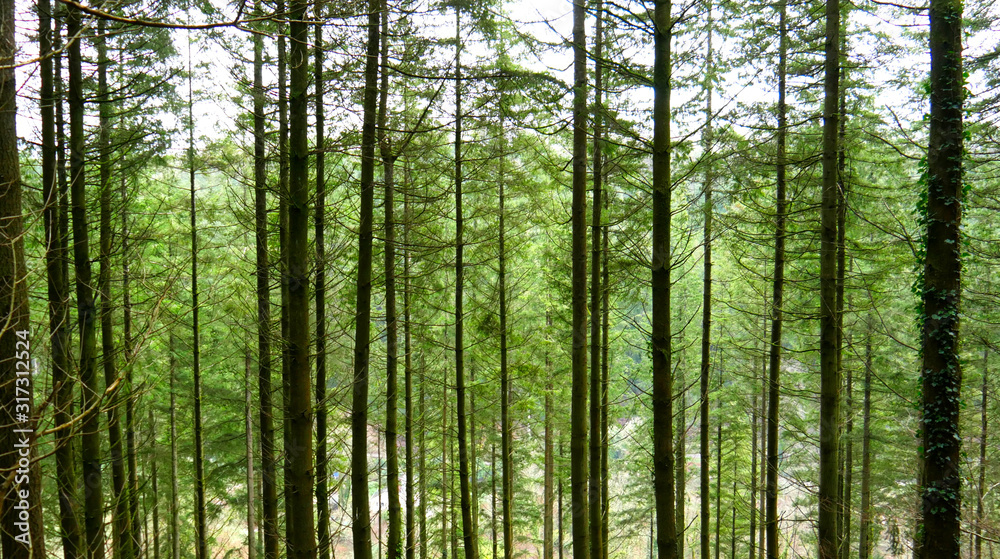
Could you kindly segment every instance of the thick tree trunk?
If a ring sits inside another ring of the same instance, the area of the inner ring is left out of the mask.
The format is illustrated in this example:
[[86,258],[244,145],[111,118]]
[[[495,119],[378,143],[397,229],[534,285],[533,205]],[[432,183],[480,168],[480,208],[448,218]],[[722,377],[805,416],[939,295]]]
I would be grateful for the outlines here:
[[672,433],[673,412],[672,399],[670,296],[671,290],[670,228],[671,218],[671,140],[670,136],[671,54],[672,27],[671,0],[656,0],[653,15],[655,49],[653,79],[654,98],[653,111],[653,163],[652,198],[653,220],[652,245],[652,350],[653,372],[653,465],[655,498],[657,555],[659,559],[677,559],[677,539],[674,518],[674,492]]
[[775,248],[768,375],[767,421],[766,438],[767,457],[766,498],[766,559],[778,559],[778,520],[777,509],[778,487],[778,435],[782,325],[785,250],[786,190],[786,162],[785,157],[787,133],[786,101],[787,37],[787,0],[779,0],[779,62],[778,71],[778,111],[776,189]]
[[257,358],[258,394],[260,410],[259,419],[261,458],[261,522],[264,559],[278,559],[277,497],[271,374],[271,310],[269,273],[267,201],[267,179],[265,141],[265,96],[263,86],[263,37],[259,34],[254,34],[254,190],[255,216],[256,276],[258,350]]
[[574,83],[573,118],[572,193],[572,331],[571,466],[572,542],[574,559],[591,559],[589,522],[588,475],[587,371],[586,240],[586,181],[587,87],[585,23],[586,16],[584,0],[574,0],[573,21]]
[[[22,206],[22,188],[18,153],[15,54],[18,48],[15,41],[15,1],[3,0],[0,4],[0,319],[4,325],[0,333],[0,353],[3,357],[0,367],[0,395],[3,399],[0,409],[0,424],[4,428],[0,438],[0,466],[15,483],[4,482],[1,505],[3,527],[0,536],[3,558],[27,559],[33,552],[44,556],[44,549],[38,549],[40,533],[41,474],[34,451],[36,418],[33,408],[33,394],[30,359],[19,356],[30,353],[29,312],[24,249]],[[78,116],[82,118],[82,99],[79,88],[79,46],[70,51],[76,53],[76,90],[79,112]],[[27,501],[29,518],[26,527],[17,507],[22,506],[22,499]],[[78,155],[79,189],[82,190],[82,148]],[[24,458],[30,462],[26,472],[21,463]],[[75,147],[82,147],[82,134]],[[28,476],[28,481],[20,481],[21,476]],[[75,27],[79,30],[79,20],[75,19]],[[26,440],[27,456],[23,455]]]
[[[57,147],[54,105],[59,104],[61,113],[61,96],[56,96],[56,82],[60,83],[60,59],[53,56],[51,0],[40,0],[38,4],[41,69],[42,163],[42,176],[46,249],[46,266],[48,286],[49,334],[52,358],[52,375],[55,433],[56,474],[59,499],[61,536],[64,559],[77,559],[82,553],[77,506],[77,477],[74,457],[71,419],[73,415],[73,380],[70,376],[69,283],[64,267],[67,256],[67,239],[62,232],[63,224],[67,217],[60,203],[60,190],[58,166],[62,151],[61,138]],[[58,19],[55,32],[56,49],[61,47]]]
[[371,559],[371,532],[367,483],[368,462],[367,457],[367,416],[370,350],[371,292],[374,195],[374,178],[375,158],[380,4],[379,0],[368,0],[367,38],[363,111],[361,178],[361,196],[354,362],[354,377],[352,403],[352,520],[355,559]]
[[959,429],[961,374],[959,355],[959,321],[961,286],[961,229],[963,182],[963,111],[964,97],[962,55],[962,2],[955,0],[930,0],[930,90],[931,112],[927,169],[926,230],[924,268],[922,282],[923,330],[921,339],[923,400],[922,431],[923,435],[922,494],[923,529],[922,558],[951,559],[959,557],[961,525],[961,441]]
[[289,128],[290,138],[288,286],[289,296],[289,398],[285,403],[286,420],[289,426],[290,447],[286,448],[286,501],[295,514],[286,521],[287,555],[289,559],[316,559],[316,546],[313,498],[315,489],[313,475],[313,408],[311,384],[309,314],[309,291],[308,219],[309,209],[308,164],[309,157],[307,112],[308,106],[308,26],[305,21],[307,1],[293,0],[291,4],[290,21],[291,38],[289,55],[290,77],[290,113]]

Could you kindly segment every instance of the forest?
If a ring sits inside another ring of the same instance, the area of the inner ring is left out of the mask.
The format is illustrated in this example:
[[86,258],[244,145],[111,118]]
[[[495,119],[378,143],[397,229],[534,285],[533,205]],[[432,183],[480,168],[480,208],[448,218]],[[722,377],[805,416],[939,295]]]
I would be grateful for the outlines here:
[[0,0],[0,544],[3,559],[515,559],[876,559],[985,559],[1000,555],[1000,291],[991,279],[1000,259],[1000,8],[994,0],[481,0]]

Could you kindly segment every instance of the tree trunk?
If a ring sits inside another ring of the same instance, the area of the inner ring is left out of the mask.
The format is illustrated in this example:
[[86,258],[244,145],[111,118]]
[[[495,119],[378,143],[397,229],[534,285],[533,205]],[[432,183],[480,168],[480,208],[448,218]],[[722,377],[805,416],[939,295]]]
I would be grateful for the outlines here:
[[[602,527],[601,471],[600,467],[603,444],[601,437],[601,372],[600,368],[601,346],[601,324],[600,318],[601,288],[601,270],[602,172],[601,142],[602,126],[602,98],[603,76],[601,72],[601,39],[599,32],[595,32],[594,48],[595,64],[595,95],[593,121],[594,134],[593,149],[593,183],[591,225],[590,305],[588,312],[590,319],[590,352],[589,423],[590,441],[588,498],[591,559],[603,558]],[[602,10],[600,3],[596,10]],[[598,17],[598,26],[602,20]]]
[[[148,407],[148,422],[150,430],[149,464],[152,470],[150,476],[151,483],[152,515],[153,540],[152,545],[153,559],[160,559],[160,553],[159,501],[158,486],[158,470],[156,458],[156,426],[152,407]],[[256,557],[251,555],[247,559],[256,559]],[[149,542],[148,536],[145,541]],[[149,554],[147,549],[147,559]]]
[[587,83],[585,21],[586,17],[584,0],[574,0],[573,26],[574,80],[572,181],[572,353],[571,448],[571,484],[573,557],[577,559],[591,559],[589,521],[588,478],[587,368],[586,243],[586,187]]
[[962,58],[962,3],[955,0],[932,0],[930,4],[930,51],[931,55],[930,86],[931,115],[927,164],[927,195],[924,219],[926,230],[924,268],[922,282],[922,363],[923,407],[922,426],[924,455],[922,487],[923,542],[921,548],[923,558],[953,559],[959,557],[961,521],[961,442],[959,429],[961,374],[959,355],[959,315],[961,288],[961,230],[963,171],[963,110],[964,96]]
[[[64,559],[77,559],[82,553],[77,512],[77,480],[74,458],[71,419],[73,415],[73,380],[70,376],[69,283],[63,267],[67,257],[67,239],[62,232],[63,222],[68,218],[60,204],[60,186],[57,172],[62,145],[56,146],[56,127],[54,107],[58,102],[61,111],[61,98],[55,94],[55,82],[61,82],[58,56],[54,67],[50,0],[40,0],[38,4],[40,53],[41,59],[42,176],[46,249],[46,266],[48,285],[49,331],[52,359],[52,375],[55,433],[56,474],[59,497],[61,537]],[[56,19],[56,49],[61,47],[58,19]]]
[[512,559],[514,550],[513,531],[513,477],[512,434],[510,412],[510,398],[511,390],[508,363],[508,345],[506,268],[505,187],[504,180],[499,180],[498,218],[499,256],[498,286],[499,298],[500,360],[501,440],[502,484],[502,517],[504,549],[504,559]]
[[787,133],[786,101],[787,39],[787,0],[779,0],[779,55],[778,78],[778,110],[776,188],[775,247],[768,374],[767,425],[766,435],[767,459],[766,498],[766,559],[779,559],[777,509],[778,487],[778,435],[782,325],[783,282],[785,253],[786,187],[786,162],[785,158]]
[[107,388],[115,387],[111,392],[108,410],[109,451],[111,456],[113,490],[115,496],[113,518],[113,554],[120,559],[132,559],[134,551],[131,549],[129,499],[127,492],[120,420],[122,404],[121,395],[123,391],[115,364],[116,357],[113,326],[113,305],[110,292],[111,274],[111,141],[110,134],[112,126],[110,101],[108,95],[107,68],[109,64],[106,42],[107,32],[105,19],[99,19],[96,40],[98,59],[98,82],[99,132],[98,136],[100,221],[99,226],[99,262],[98,291],[100,299],[101,346],[103,371]]
[[[756,559],[757,546],[755,545],[755,541],[757,529],[758,509],[757,499],[758,483],[758,406],[759,398],[754,386],[752,406],[750,415],[751,419],[751,461],[749,527],[749,559]],[[753,363],[753,369],[756,370],[756,363]],[[754,377],[754,383],[756,383],[756,377]]]
[[278,559],[277,497],[271,374],[271,315],[268,242],[267,193],[267,179],[265,141],[265,96],[263,86],[263,37],[259,34],[254,34],[254,190],[255,212],[256,278],[258,348],[257,361],[261,460],[262,536],[264,559]]
[[[711,336],[712,220],[712,166],[711,161],[712,137],[712,21],[712,2],[708,2],[708,32],[705,70],[703,88],[706,95],[705,115],[706,123],[702,137],[704,156],[707,163],[704,179],[703,270],[702,330],[700,376],[701,399],[700,416],[700,444],[701,466],[700,474],[701,536],[701,559],[709,559],[708,533],[710,520],[709,499],[709,464],[710,458],[709,439],[709,388]],[[719,557],[718,542],[718,518],[722,512],[716,507],[716,559]],[[717,474],[721,479],[721,468]],[[721,459],[721,447],[718,451]]]
[[[315,401],[316,433],[316,483],[318,559],[331,559],[329,494],[327,482],[327,423],[326,380],[326,277],[325,224],[326,186],[325,159],[324,98],[324,68],[323,25],[315,25],[314,67],[316,146],[315,172],[316,188],[314,234],[316,270],[314,283],[315,295],[316,376]],[[323,2],[316,1],[314,8],[314,16],[317,21],[323,22]]]
[[[542,559],[553,559],[553,487],[554,475],[553,432],[554,427],[553,414],[553,384],[550,354],[546,348],[545,357],[545,363],[546,385],[544,399],[544,465],[543,488],[543,550]],[[546,309],[546,342],[552,325],[550,312]]]
[[193,83],[193,68],[191,52],[191,43],[189,38],[188,45],[188,98],[189,136],[188,157],[190,200],[191,291],[192,297],[192,346],[194,398],[195,476],[196,495],[195,510],[195,521],[196,559],[209,559],[207,539],[203,437],[201,409],[200,331],[199,326],[198,251],[196,212],[196,196],[194,150]]
[[[405,425],[405,442],[406,446],[405,461],[406,507],[406,559],[415,559],[415,550],[416,544],[414,498],[415,487],[414,476],[413,397],[413,380],[410,296],[411,298],[409,238],[409,229],[411,217],[408,192],[409,182],[407,179],[403,192],[404,217],[403,242],[403,281],[404,345]],[[420,448],[421,458],[424,450]],[[408,178],[404,174],[404,180]]]
[[245,434],[247,465],[246,471],[247,503],[247,559],[256,559],[255,528],[255,497],[254,492],[255,488],[254,477],[253,429],[251,375],[252,361],[249,349],[247,349],[245,360],[245,382],[244,386],[245,398]]
[[[84,106],[83,98],[80,41],[76,38],[69,45],[70,164],[74,254],[80,345],[79,372],[83,391],[83,413],[81,441],[84,488],[84,523],[88,559],[103,559],[105,552],[103,528],[104,506],[101,488],[101,462],[99,416],[100,392],[96,370],[96,306],[94,300],[89,243],[84,165],[85,157]],[[81,11],[70,7],[67,25],[67,36],[75,38],[81,33]]]
[[456,403],[460,497],[463,537],[466,559],[478,559],[478,545],[472,517],[472,506],[470,494],[470,475],[468,446],[466,425],[464,355],[464,312],[463,308],[464,292],[464,228],[462,198],[462,135],[461,45],[461,32],[460,9],[456,9],[456,64],[455,85],[456,89],[455,154],[456,259],[456,280],[455,303],[456,320],[455,331]]
[[865,345],[865,365],[863,417],[862,453],[861,492],[861,507],[859,553],[859,559],[869,559],[872,547],[871,536],[871,488],[870,484],[871,466],[870,434],[871,410],[872,345],[872,315],[869,313]]
[[653,214],[652,251],[652,350],[653,372],[653,465],[655,496],[657,554],[659,559],[675,559],[677,555],[677,539],[674,518],[674,491],[672,437],[673,408],[672,401],[670,292],[671,288],[670,230],[671,216],[671,140],[670,136],[671,52],[672,29],[671,0],[656,0],[653,14],[655,51],[653,77],[654,100],[653,109],[653,157],[652,204]]
[[365,80],[363,114],[361,178],[361,196],[354,363],[354,378],[352,400],[352,519],[354,547],[354,558],[359,559],[371,559],[371,533],[367,483],[368,462],[367,457],[367,417],[370,343],[372,254],[376,126],[380,0],[368,0],[367,42],[365,64]]
[[[558,535],[557,539],[558,547],[558,558],[563,559],[564,541],[563,536],[564,532],[563,527],[563,489],[562,476],[557,474],[558,482],[557,481],[558,503]],[[559,457],[563,458],[563,452],[562,443],[560,443],[559,450]]]
[[386,0],[381,1],[381,81],[378,116],[378,132],[384,175],[384,257],[386,344],[386,437],[387,483],[389,506],[388,533],[388,558],[397,559],[402,558],[402,519],[399,492],[399,470],[397,444],[398,435],[397,418],[398,384],[398,324],[396,307],[395,246],[394,197],[395,192],[394,175],[394,165],[396,157],[392,152],[386,132],[388,89],[388,40],[389,14]]
[[[17,89],[15,65],[15,1],[5,0],[0,5],[0,310],[0,318],[4,326],[0,333],[0,351],[3,359],[0,371],[3,384],[0,390],[3,400],[0,421],[4,428],[0,438],[3,445],[0,454],[0,465],[14,483],[5,482],[0,510],[4,527],[0,536],[3,558],[28,559],[39,536],[37,522],[40,511],[40,487],[41,477],[34,451],[36,417],[32,409],[33,395],[30,356],[20,357],[29,352],[29,307],[25,269],[22,206],[22,190],[16,125],[17,115],[16,103]],[[79,61],[79,47],[74,45],[76,71],[75,90],[81,135],[75,137],[74,147],[81,147],[77,155],[78,187],[82,192],[82,98],[80,94]],[[18,507],[23,507],[22,501],[27,501],[29,518],[27,523],[20,517]],[[27,471],[20,464],[26,443],[28,464]],[[74,27],[79,30],[78,11],[76,15]],[[99,446],[98,434],[94,431],[95,443]],[[43,549],[34,549],[35,553],[45,554]],[[21,481],[21,476],[28,476],[28,481]]]
[[171,328],[168,333],[168,346],[170,378],[170,435],[171,457],[171,504],[170,508],[171,542],[171,559],[180,559],[179,486],[177,420],[176,413],[177,407],[175,386],[177,371],[175,352],[175,337]]
[[979,460],[978,485],[976,493],[976,523],[975,528],[974,555],[975,559],[982,559],[982,529],[986,521],[984,514],[984,498],[986,490],[986,459],[988,428],[988,416],[987,412],[988,396],[988,345],[983,350],[982,387],[981,404],[981,425],[979,449],[980,453]]

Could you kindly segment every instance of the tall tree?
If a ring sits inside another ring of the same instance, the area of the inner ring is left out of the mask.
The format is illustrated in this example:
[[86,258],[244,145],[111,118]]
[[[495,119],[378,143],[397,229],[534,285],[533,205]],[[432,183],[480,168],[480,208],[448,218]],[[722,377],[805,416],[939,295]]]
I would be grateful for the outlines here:
[[367,40],[365,64],[361,165],[361,195],[354,358],[354,379],[352,395],[352,504],[352,522],[355,559],[371,559],[371,536],[367,476],[368,469],[367,450],[367,418],[370,347],[371,293],[374,187],[378,70],[380,0],[368,0]]
[[378,132],[383,171],[384,195],[384,257],[386,348],[386,437],[387,481],[389,504],[388,541],[388,556],[392,559],[402,558],[402,522],[399,489],[398,435],[397,418],[398,388],[398,324],[396,308],[395,220],[394,216],[395,192],[394,170],[396,157],[390,145],[387,131],[388,105],[389,10],[386,0],[381,1],[381,85],[379,89]]
[[678,547],[674,514],[674,488],[672,439],[673,413],[672,397],[670,296],[671,292],[670,226],[671,222],[671,143],[670,130],[671,104],[671,44],[673,33],[673,22],[671,12],[671,0],[655,0],[653,17],[654,53],[653,87],[654,91],[653,113],[652,210],[653,227],[652,238],[652,350],[653,380],[653,465],[656,521],[656,546],[658,559],[676,559]]
[[[593,119],[593,184],[591,220],[590,305],[588,312],[590,319],[590,402],[589,411],[590,451],[589,455],[590,471],[588,489],[589,497],[590,559],[601,559],[603,555],[602,505],[601,456],[604,442],[601,436],[601,406],[602,402],[601,377],[601,291],[601,268],[602,174],[601,131],[602,125],[602,93],[603,81],[601,56],[602,38],[595,32],[594,46],[595,70],[595,95]],[[599,27],[603,18],[600,14],[601,7],[599,2],[597,19]]]
[[456,43],[455,64],[455,88],[456,92],[454,149],[455,153],[455,168],[454,172],[456,220],[455,247],[456,252],[455,329],[455,355],[456,401],[460,503],[462,519],[462,528],[466,559],[478,559],[478,540],[474,525],[471,497],[469,457],[465,400],[464,301],[464,226],[462,186],[463,177],[462,164],[462,80],[461,54],[462,46],[461,31],[461,8],[456,5],[455,18]]
[[820,212],[820,371],[821,375],[820,406],[820,455],[818,536],[820,559],[836,559],[839,554],[837,519],[840,511],[838,502],[840,426],[840,372],[838,367],[836,282],[838,183],[839,87],[840,61],[840,0],[826,0],[825,62],[825,86],[822,167],[822,196]]
[[[711,337],[712,265],[712,154],[712,54],[712,2],[709,0],[707,8],[708,26],[707,45],[703,88],[706,96],[705,113],[706,122],[702,139],[707,166],[705,171],[703,189],[704,195],[703,254],[702,327],[700,377],[701,396],[700,401],[700,456],[701,460],[700,477],[700,519],[701,559],[709,559],[709,524],[710,520],[709,499],[709,465],[710,459],[709,440],[709,388]],[[718,529],[716,530],[716,558],[718,559]],[[717,518],[722,511],[716,510]],[[721,448],[717,448],[717,452],[721,454]],[[721,470],[716,474],[721,478]]]
[[96,306],[94,301],[89,243],[84,165],[85,157],[84,106],[82,82],[82,62],[79,36],[82,28],[82,12],[75,7],[68,10],[67,35],[73,39],[69,46],[70,155],[73,237],[80,347],[79,371],[83,392],[83,415],[81,445],[83,465],[82,471],[85,490],[85,530],[88,559],[104,559],[103,513],[104,507],[101,485],[101,468],[99,414],[99,389],[96,371]]
[[573,21],[574,82],[573,113],[572,198],[571,222],[572,226],[572,348],[571,457],[572,546],[574,558],[591,559],[588,524],[589,517],[587,435],[587,350],[586,257],[586,186],[587,85],[585,24],[586,14],[584,0],[574,0]]
[[[324,59],[323,24],[316,24],[315,29],[314,64],[316,157],[315,164],[316,195],[315,199],[314,236],[316,269],[315,284],[316,390],[315,396],[316,438],[316,483],[318,559],[331,559],[329,495],[327,481],[327,432],[326,361],[327,357],[326,306],[326,259],[325,232],[326,186],[324,110]],[[314,18],[322,23],[324,2],[316,1],[314,8]]]
[[871,408],[872,352],[872,317],[870,312],[867,321],[867,330],[865,338],[865,374],[864,378],[862,454],[860,521],[859,559],[869,559],[872,549],[871,532]]
[[[34,423],[34,418],[24,420],[23,411],[27,406],[27,415],[31,417],[31,378],[28,374],[30,360],[19,358],[29,346],[29,312],[24,253],[22,206],[22,190],[16,122],[16,104],[17,88],[15,66],[15,1],[4,0],[0,5],[0,317],[4,325],[0,333],[2,383],[0,390],[3,399],[0,423],[3,427],[0,464],[5,472],[15,472],[19,467],[24,438],[28,440],[28,461],[34,457],[34,435],[16,432]],[[28,502],[30,516],[39,514],[40,495],[36,494],[37,483],[17,481],[4,483],[0,506],[4,528],[0,534],[0,547],[5,558],[26,559],[31,555],[33,539],[23,541],[15,523],[23,522],[18,509],[23,499]],[[34,467],[28,476],[40,482],[40,472]],[[78,98],[80,110],[82,114],[82,98]],[[82,172],[82,159],[78,162]]]
[[[265,129],[265,97],[263,83],[263,36],[258,33],[253,35],[254,51],[254,184],[257,322],[258,343],[257,350],[257,364],[261,461],[261,522],[264,559],[278,559],[278,550],[277,498],[271,374],[271,315],[268,243],[266,146]],[[258,7],[254,9],[259,16],[263,11]]]
[[310,259],[308,253],[309,198],[308,171],[309,156],[307,111],[308,107],[308,26],[305,21],[307,0],[293,0],[290,4],[290,36],[289,63],[290,68],[289,123],[290,147],[288,260],[289,324],[289,396],[285,403],[285,414],[289,432],[287,439],[290,444],[286,449],[286,501],[295,515],[286,520],[287,555],[289,559],[316,559],[316,546],[313,495],[313,408],[311,384],[309,314],[309,283]]
[[195,476],[196,497],[195,506],[195,521],[196,555],[197,559],[209,559],[208,551],[207,516],[205,501],[205,484],[202,409],[202,396],[200,354],[200,313],[198,283],[198,237],[196,205],[196,178],[194,136],[193,60],[191,50],[191,40],[189,35],[188,40],[188,131],[189,131],[187,160],[189,176],[189,202],[191,267],[192,324],[192,365],[194,392],[194,400]]
[[961,528],[961,441],[959,428],[961,375],[959,352],[959,320],[961,288],[962,217],[964,128],[963,123],[964,86],[962,55],[962,23],[963,3],[956,0],[930,0],[930,127],[926,174],[926,199],[922,213],[926,228],[922,278],[919,283],[922,297],[921,369],[922,397],[923,476],[921,481],[923,524],[921,557],[950,559],[959,557]]
[[767,427],[763,435],[766,440],[766,505],[765,522],[767,559],[778,559],[778,520],[777,509],[778,487],[778,439],[782,326],[787,201],[786,196],[786,168],[787,116],[786,91],[787,57],[787,0],[779,0],[779,34],[778,91],[776,151],[776,205],[774,237],[775,241],[774,248],[775,252],[770,315],[771,323],[767,381],[768,390],[767,401]]
[[[46,265],[48,288],[49,334],[52,357],[52,376],[55,434],[56,473],[59,499],[61,538],[64,559],[77,559],[84,551],[81,545],[77,505],[77,477],[73,451],[73,429],[70,419],[73,414],[73,386],[70,374],[69,283],[64,268],[67,257],[67,239],[61,230],[67,217],[61,203],[57,168],[61,167],[57,152],[63,151],[56,144],[55,104],[62,105],[62,99],[56,95],[55,82],[61,82],[53,54],[52,6],[50,0],[40,0],[38,4],[41,84],[42,150],[42,176],[46,249]],[[57,48],[61,46],[58,20],[55,31]]]

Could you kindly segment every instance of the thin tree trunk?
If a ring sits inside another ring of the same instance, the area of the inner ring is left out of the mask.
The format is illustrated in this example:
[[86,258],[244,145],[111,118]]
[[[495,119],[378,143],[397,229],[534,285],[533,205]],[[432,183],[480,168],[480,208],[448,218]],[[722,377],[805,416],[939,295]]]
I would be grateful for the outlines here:
[[[543,559],[553,559],[553,489],[554,474],[553,431],[554,427],[553,414],[553,386],[551,362],[550,356],[546,344],[545,363],[546,384],[544,399],[544,459],[543,494]],[[548,341],[548,334],[552,326],[550,312],[546,309],[546,341]]]
[[962,2],[954,0],[930,0],[930,126],[927,162],[927,195],[924,220],[926,227],[924,269],[921,288],[923,310],[921,350],[923,460],[921,482],[923,523],[921,559],[950,559],[959,557],[961,525],[961,440],[959,431],[961,375],[959,355],[962,239],[961,226],[963,187],[963,108],[964,98],[962,54]]
[[441,547],[443,559],[448,559],[449,539],[448,512],[450,508],[449,491],[451,484],[448,468],[449,461],[448,448],[448,420],[449,416],[448,407],[448,389],[447,376],[445,375],[442,384],[441,452],[441,485],[442,489],[441,500]]
[[786,193],[786,163],[785,159],[787,131],[786,102],[787,40],[787,0],[779,0],[778,118],[777,141],[775,238],[775,250],[768,373],[767,424],[766,436],[767,459],[766,498],[766,559],[779,559],[777,509],[778,487],[778,435],[782,325],[785,247]]
[[[153,540],[152,545],[153,559],[160,559],[160,537],[159,514],[158,471],[156,456],[156,425],[153,412],[153,407],[148,407],[148,422],[150,430],[150,434],[149,463],[152,470],[150,476],[151,483],[152,515]],[[247,559],[257,559],[253,555]],[[148,536],[145,541],[149,542]]]
[[[563,536],[564,532],[563,527],[563,487],[562,476],[557,474],[558,510],[558,535],[557,539],[558,549],[558,558],[563,559],[564,545],[564,541]],[[562,458],[563,454],[562,444],[560,441],[559,450],[559,457]]]
[[362,139],[361,196],[354,362],[354,376],[352,404],[352,521],[355,559],[371,559],[371,532],[367,482],[368,463],[367,456],[367,417],[370,345],[372,253],[374,200],[374,178],[375,160],[380,0],[368,0],[368,11]]
[[80,44],[81,22],[82,15],[79,9],[70,7],[66,34],[75,39],[69,45],[70,162],[74,254],[80,345],[79,371],[83,392],[83,414],[81,442],[84,488],[84,524],[88,559],[103,559],[105,552],[103,528],[104,518],[103,494],[101,490],[101,465],[99,411],[100,394],[96,369],[96,306],[94,300],[89,243],[84,165],[85,150],[84,113]]
[[253,438],[252,398],[251,379],[252,359],[248,348],[245,358],[245,383],[244,387],[245,397],[245,437],[247,462],[246,473],[247,503],[247,559],[256,559],[255,526],[255,498]]
[[[411,218],[408,191],[409,183],[407,179],[403,192],[404,218],[403,241],[403,281],[404,345],[405,425],[405,435],[406,451],[405,455],[406,499],[406,559],[414,559],[416,543],[414,497],[415,490],[414,477],[413,394],[412,344],[410,296],[411,298],[409,236],[410,222]],[[420,452],[422,459],[423,451],[421,447]],[[408,178],[404,174],[404,180]]]
[[[717,414],[719,418],[716,425],[717,436],[716,447],[716,481],[715,508],[716,512],[715,519],[715,531],[714,535],[715,555],[715,559],[720,559],[721,548],[720,539],[722,510],[721,503],[722,473],[722,403],[720,399],[717,403]],[[720,378],[719,387],[721,391],[722,383]]]
[[572,200],[571,220],[572,226],[572,341],[571,458],[572,545],[574,559],[591,559],[589,522],[588,475],[587,371],[586,236],[586,187],[587,85],[585,21],[586,17],[584,0],[574,0],[573,19],[574,86],[573,115]]
[[265,99],[263,87],[263,37],[259,34],[254,34],[254,184],[257,314],[258,348],[257,363],[261,460],[261,522],[264,559],[278,559],[277,497],[271,374],[271,314],[267,220],[267,181],[265,140]]
[[[491,523],[492,545],[492,559],[498,559],[498,541],[497,518],[496,510],[497,508],[497,493],[496,484],[497,480],[496,469],[496,447],[495,442],[491,445]],[[551,510],[551,506],[548,506],[543,513],[543,515],[548,514]],[[544,559],[551,559],[551,556],[543,556]],[[551,554],[551,542],[549,542],[549,551]],[[548,523],[551,523],[551,518],[547,518]],[[550,505],[549,501],[545,501]]]
[[[601,559],[608,559],[609,551],[609,517],[610,505],[609,482],[609,451],[610,441],[608,433],[609,419],[609,355],[610,279],[609,264],[610,255],[609,246],[609,219],[606,218],[603,229],[602,264],[602,355],[601,359],[602,377],[602,389],[601,432],[602,445],[601,468],[602,490],[602,531],[603,551]],[[610,197],[607,188],[604,191],[604,205],[606,215],[608,210]]]
[[982,387],[981,404],[981,425],[979,449],[980,453],[979,460],[978,485],[976,493],[976,516],[974,554],[975,559],[982,559],[982,529],[986,521],[984,514],[984,498],[986,490],[986,459],[988,428],[988,416],[987,412],[988,396],[988,345],[983,350]]
[[656,0],[654,4],[654,47],[655,51],[653,77],[654,100],[653,107],[653,163],[652,198],[653,220],[652,245],[652,345],[653,377],[653,465],[655,498],[657,554],[659,559],[676,559],[678,550],[674,512],[674,492],[672,437],[673,408],[672,401],[670,292],[671,288],[670,230],[671,216],[671,140],[670,136],[671,54],[672,27],[671,0]]
[[[318,559],[331,559],[329,492],[327,482],[327,430],[326,373],[326,280],[325,219],[326,191],[324,109],[324,67],[323,25],[315,25],[314,67],[316,146],[315,172],[316,188],[314,234],[316,267],[315,280],[315,322],[316,348],[315,367],[316,371],[315,406],[316,428],[316,483]],[[323,21],[323,2],[316,1],[314,8],[314,16],[317,21]]]
[[203,437],[201,410],[200,327],[199,323],[198,254],[194,149],[193,89],[193,66],[191,52],[191,42],[189,37],[188,46],[188,98],[189,136],[188,157],[190,200],[191,293],[192,297],[192,346],[194,398],[195,476],[196,493],[195,512],[195,523],[196,555],[197,559],[209,559],[207,537]]
[[872,317],[869,313],[865,344],[865,365],[863,417],[862,453],[861,492],[861,507],[859,553],[859,559],[869,559],[872,547],[871,536],[871,487],[870,483],[871,467],[871,450],[870,446],[871,434],[871,387],[872,365]]
[[508,345],[506,267],[505,187],[504,180],[500,179],[499,184],[498,216],[499,258],[498,284],[499,300],[500,353],[501,442],[502,482],[502,517],[504,549],[504,559],[512,559],[514,550],[513,531],[513,480],[512,433],[510,413],[510,398],[511,390],[508,363]]
[[478,555],[477,535],[474,528],[470,488],[470,474],[467,436],[465,398],[464,349],[464,226],[462,200],[462,133],[461,45],[461,32],[460,9],[456,9],[456,72],[455,77],[456,97],[455,148],[456,262],[456,280],[455,303],[456,320],[455,331],[456,402],[460,497],[463,537],[466,559],[477,559]]
[[99,130],[98,138],[99,166],[99,259],[98,292],[100,301],[101,351],[106,388],[115,387],[111,393],[108,414],[109,451],[111,458],[113,490],[115,496],[113,518],[113,552],[116,558],[132,559],[129,501],[127,493],[120,421],[122,404],[121,396],[122,392],[115,363],[116,355],[114,344],[113,317],[113,307],[110,290],[111,274],[111,137],[111,108],[108,96],[107,68],[109,64],[106,42],[107,32],[105,19],[99,19],[98,24],[96,42],[98,57],[98,84]]
[[384,257],[386,344],[386,444],[388,503],[389,508],[388,529],[388,558],[397,559],[402,558],[402,520],[399,490],[399,471],[397,443],[398,436],[397,417],[398,387],[398,324],[396,308],[395,243],[394,198],[395,193],[394,168],[396,157],[392,152],[386,132],[388,113],[387,101],[389,88],[388,75],[388,40],[389,14],[386,0],[381,1],[381,82],[378,115],[378,133],[384,176]]
[[[759,398],[754,386],[751,414],[751,465],[749,527],[749,559],[756,559],[757,548],[755,541],[757,531],[758,507],[757,499],[758,483],[758,407]],[[756,363],[753,363],[753,369],[756,370]],[[753,381],[756,382],[755,376]]]
[[[601,437],[601,401],[602,397],[600,361],[601,353],[600,305],[601,301],[601,267],[602,175],[602,94],[603,80],[601,58],[602,44],[599,27],[594,39],[595,73],[595,93],[593,122],[594,126],[591,228],[590,305],[588,312],[590,319],[590,348],[589,426],[590,438],[588,499],[591,559],[603,558],[602,527],[601,472],[600,467],[603,444]],[[598,14],[602,7],[599,0],[597,8]],[[598,16],[598,26],[603,21]]]
[[[61,111],[61,86],[58,87],[60,95],[56,95],[56,83],[61,84],[60,58],[53,56],[51,0],[40,0],[38,4],[40,56],[41,60],[42,174],[49,312],[49,332],[52,357],[52,373],[54,420],[58,429],[55,434],[56,474],[59,497],[61,537],[64,559],[77,559],[83,551],[81,547],[77,508],[76,470],[73,451],[71,418],[73,414],[73,384],[70,375],[69,286],[64,267],[67,256],[67,240],[62,231],[63,222],[67,219],[59,198],[60,190],[58,167],[61,163],[62,141],[57,145],[54,106],[58,103]],[[57,49],[61,47],[59,19],[56,19],[55,42]]]
[[179,480],[177,430],[177,418],[176,385],[177,368],[175,352],[175,338],[172,328],[168,334],[168,346],[170,378],[170,431],[171,465],[170,471],[171,477],[171,504],[170,508],[171,542],[171,559],[180,559],[179,510]]
[[[710,453],[708,440],[709,424],[709,388],[711,335],[712,221],[712,168],[711,157],[712,135],[712,39],[712,5],[711,0],[708,4],[708,32],[706,58],[703,88],[706,96],[705,114],[706,122],[702,139],[704,152],[707,162],[703,187],[704,194],[703,257],[703,284],[701,358],[700,372],[701,402],[700,413],[701,499],[701,559],[709,559],[708,529],[710,520],[709,499],[709,469]],[[722,512],[716,507],[716,559],[719,557],[718,540],[718,518]],[[717,474],[721,480],[721,468]]]

